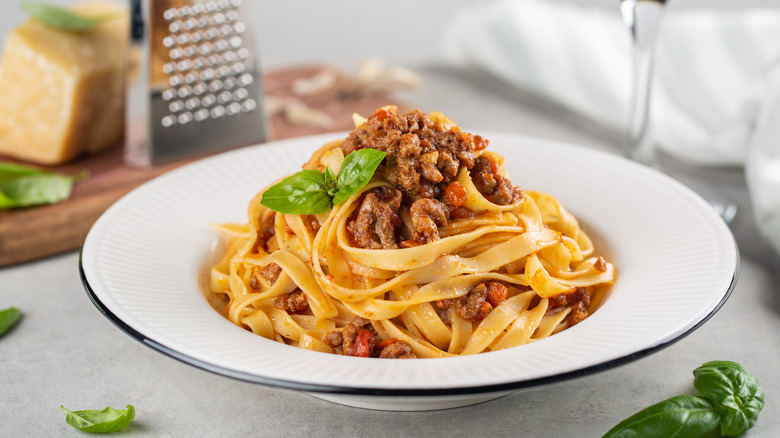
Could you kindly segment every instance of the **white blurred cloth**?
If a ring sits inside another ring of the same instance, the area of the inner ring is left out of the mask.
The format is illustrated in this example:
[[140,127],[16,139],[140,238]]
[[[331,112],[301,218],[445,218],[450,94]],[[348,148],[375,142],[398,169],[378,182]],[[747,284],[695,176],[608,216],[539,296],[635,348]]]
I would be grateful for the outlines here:
[[769,87],[765,91],[766,96],[760,112],[754,135],[751,140],[746,163],[746,176],[756,222],[763,235],[771,242],[776,250],[780,254],[780,65],[770,73]]
[[[651,99],[650,132],[656,146],[683,161],[701,166],[745,166],[748,188],[758,228],[780,253],[780,9],[667,10],[663,17],[655,54],[655,73]],[[445,49],[452,60],[484,69],[514,86],[535,92],[609,128],[627,132],[632,67],[630,36],[621,19],[616,0],[614,11],[545,0],[498,0],[458,12],[445,34]]]
[[[657,146],[680,159],[700,165],[742,165],[772,67],[780,62],[780,9],[750,9],[708,10],[668,10],[663,19],[656,51],[655,74],[651,100],[650,131]],[[614,11],[546,0],[503,0],[480,5],[458,13],[445,34],[445,49],[450,57],[459,62],[475,65],[518,87],[533,91],[603,125],[616,130],[627,130],[631,80],[631,55],[630,36],[620,17],[617,2]]]

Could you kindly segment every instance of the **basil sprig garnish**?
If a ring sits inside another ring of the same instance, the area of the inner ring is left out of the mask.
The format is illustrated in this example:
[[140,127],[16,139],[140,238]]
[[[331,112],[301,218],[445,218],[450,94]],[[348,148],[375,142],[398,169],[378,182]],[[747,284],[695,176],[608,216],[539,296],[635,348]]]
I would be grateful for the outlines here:
[[87,31],[104,22],[121,16],[125,14],[124,12],[116,12],[93,17],[87,17],[76,13],[68,9],[58,6],[50,4],[37,2],[23,2],[19,6],[32,17],[46,26],[60,30],[75,32],[82,32]]
[[738,436],[754,426],[758,416],[764,405],[764,395],[755,377],[737,363],[729,361],[711,361],[694,370],[694,386],[703,396],[717,404],[718,408],[721,413],[721,434],[725,436]]
[[651,438],[694,438],[712,435],[719,427],[721,436],[739,436],[753,427],[764,404],[764,395],[755,377],[737,363],[729,361],[710,361],[694,370],[694,385],[702,396],[684,395],[674,397],[651,406],[624,420],[604,435],[604,438],[638,437]]
[[0,163],[0,209],[8,209],[55,203],[60,202],[70,197],[72,187],[75,182],[86,178],[87,172],[76,175],[64,175],[54,172],[42,170],[34,167],[10,163]]
[[385,157],[385,152],[369,148],[365,148],[349,153],[342,162],[341,168],[337,176],[328,168],[323,172],[311,169],[301,171],[288,177],[267,189],[263,195],[261,204],[270,209],[285,214],[314,214],[325,213],[331,210],[334,205],[338,205],[363,188],[371,179],[376,169]]
[[131,405],[127,405],[127,410],[116,410],[109,407],[102,410],[89,410],[71,411],[62,406],[61,407],[66,413],[66,422],[73,427],[82,431],[92,433],[103,433],[119,431],[127,427],[135,416],[135,408]]
[[0,311],[0,336],[4,335],[6,332],[18,322],[22,315],[21,311],[14,307],[10,307]]

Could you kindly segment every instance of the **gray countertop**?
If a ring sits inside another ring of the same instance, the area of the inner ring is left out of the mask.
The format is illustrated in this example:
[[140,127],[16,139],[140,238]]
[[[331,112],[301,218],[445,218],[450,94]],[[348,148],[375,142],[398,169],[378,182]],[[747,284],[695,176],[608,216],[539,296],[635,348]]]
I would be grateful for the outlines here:
[[[65,423],[61,405],[74,409],[124,408],[129,403],[137,409],[136,420],[121,435],[168,437],[199,436],[373,436],[392,434],[399,436],[484,436],[599,437],[614,425],[641,409],[675,395],[694,393],[692,369],[709,360],[733,360],[741,363],[757,377],[766,395],[766,405],[755,427],[746,436],[775,437],[780,429],[777,400],[780,391],[780,291],[780,258],[760,236],[753,221],[742,171],[735,169],[696,171],[694,175],[716,185],[739,201],[739,212],[731,226],[739,246],[741,260],[738,283],[724,306],[703,326],[671,346],[640,360],[583,378],[539,389],[517,392],[495,400],[463,408],[424,412],[389,412],[365,410],[333,404],[300,392],[265,387],[220,376],[186,365],[140,344],[113,326],[89,301],[78,275],[78,254],[74,252],[12,267],[0,268],[0,309],[13,305],[25,313],[18,325],[0,340],[0,436],[82,436]],[[414,70],[424,78],[424,87],[398,96],[425,111],[441,111],[469,131],[497,131],[557,139],[620,154],[621,136],[604,130],[526,92],[513,89],[481,73],[448,65],[440,56],[390,57],[392,61]],[[269,49],[263,63],[270,68],[307,61],[313,47],[291,54]],[[329,54],[337,66],[348,67],[363,56],[383,54],[344,50]],[[442,26],[447,14],[432,21],[434,26]],[[3,32],[13,24],[6,19],[0,22]],[[434,13],[434,6],[426,6],[422,12]],[[436,27],[418,33],[437,32]]]

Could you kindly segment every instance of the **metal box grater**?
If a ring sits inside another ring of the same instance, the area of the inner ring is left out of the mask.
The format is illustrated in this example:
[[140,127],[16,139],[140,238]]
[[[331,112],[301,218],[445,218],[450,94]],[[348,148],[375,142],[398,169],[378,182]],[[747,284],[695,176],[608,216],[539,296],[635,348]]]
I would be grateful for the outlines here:
[[240,0],[131,0],[131,29],[130,62],[133,67],[128,75],[127,100],[126,146],[125,159],[131,165],[147,166],[177,159],[203,155],[213,152],[265,141],[267,137],[267,122],[262,103],[262,83],[249,24],[243,18],[246,12]]

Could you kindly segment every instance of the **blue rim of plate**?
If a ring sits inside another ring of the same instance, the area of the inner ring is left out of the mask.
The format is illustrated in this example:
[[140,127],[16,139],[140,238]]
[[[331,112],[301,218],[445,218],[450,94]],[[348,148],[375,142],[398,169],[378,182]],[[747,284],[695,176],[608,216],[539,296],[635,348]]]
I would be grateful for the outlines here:
[[710,311],[699,319],[693,326],[669,340],[645,349],[595,365],[556,375],[491,385],[448,388],[422,389],[396,389],[366,388],[311,384],[265,377],[259,375],[237,371],[212,364],[176,351],[139,332],[119,318],[104,305],[98,297],[86,277],[82,264],[83,246],[79,255],[79,275],[88,297],[100,312],[118,328],[134,339],[160,353],[184,363],[212,373],[237,380],[273,387],[307,392],[367,396],[450,396],[494,393],[534,388],[576,379],[612,369],[632,362],[664,349],[689,335],[710,319],[727,301],[736,285],[740,266],[740,257],[736,242],[734,241],[736,258],[731,280],[727,289],[721,298]]

